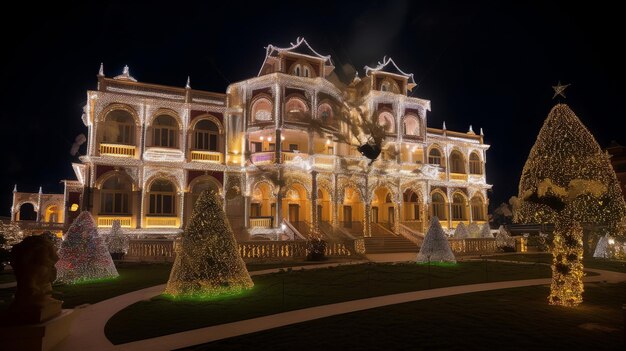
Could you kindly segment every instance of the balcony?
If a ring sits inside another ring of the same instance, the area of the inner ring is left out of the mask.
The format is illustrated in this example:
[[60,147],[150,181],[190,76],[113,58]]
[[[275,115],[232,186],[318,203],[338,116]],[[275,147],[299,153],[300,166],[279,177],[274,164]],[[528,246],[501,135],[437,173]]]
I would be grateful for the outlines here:
[[463,173],[450,173],[450,180],[455,181],[461,181],[466,182],[468,179],[468,175]]
[[334,169],[335,161],[335,156],[331,155],[315,155],[314,159],[314,163],[316,167],[330,170]]
[[100,156],[104,156],[125,157],[134,158],[136,153],[136,146],[132,145],[117,144],[113,144],[101,143],[100,146]]
[[113,221],[117,220],[121,221],[120,222],[121,227],[126,228],[131,228],[131,223],[132,217],[130,216],[113,216],[99,215],[97,221],[97,226],[100,228],[108,228],[112,227]]
[[276,152],[273,151],[269,152],[260,152],[254,153],[251,157],[251,161],[256,165],[262,165],[273,164],[275,161],[275,153]]
[[148,147],[144,153],[144,160],[150,161],[183,162],[185,158],[183,151],[179,149],[175,148],[153,147]]
[[191,153],[191,159],[192,161],[212,163],[222,163],[222,153],[218,152],[210,151],[206,151],[192,150]]
[[272,228],[273,224],[273,217],[251,217],[250,220],[250,228]]
[[168,217],[160,216],[156,217],[146,217],[145,222],[145,228],[180,228],[180,222],[178,217],[172,217],[174,216]]
[[309,155],[307,153],[295,152],[287,152],[283,151],[281,154],[282,162],[287,164],[292,163],[296,163],[301,162],[307,160]]

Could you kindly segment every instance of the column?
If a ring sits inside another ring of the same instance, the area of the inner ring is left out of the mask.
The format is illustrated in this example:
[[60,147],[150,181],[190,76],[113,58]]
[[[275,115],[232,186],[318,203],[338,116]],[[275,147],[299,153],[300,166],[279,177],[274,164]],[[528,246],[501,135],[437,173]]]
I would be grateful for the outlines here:
[[371,237],[371,203],[368,198],[368,200],[364,203],[365,208],[364,209],[364,231],[363,233],[364,237]]
[[135,196],[135,202],[133,208],[133,214],[135,214],[135,228],[137,229],[141,228],[141,219],[142,197],[142,189],[139,189],[133,193],[137,194]]
[[245,228],[249,228],[250,226],[250,221],[249,223],[250,215],[250,196],[244,196],[244,226]]
[[[282,211],[282,201],[283,197],[282,190],[282,186],[277,186],[276,205],[276,216],[275,220],[276,220],[275,226],[279,228],[282,223],[283,216]],[[282,169],[279,169],[279,179],[283,179]]]
[[451,229],[452,227],[452,203],[449,201],[448,201],[447,205],[448,214],[447,212],[448,225],[448,229]]
[[317,202],[318,198],[317,175],[317,171],[311,171],[311,185],[312,183],[311,192],[311,197],[310,201],[311,207],[311,218],[312,228],[314,233],[319,233],[318,208],[318,204]]
[[275,163],[279,164],[282,163],[281,153],[282,151],[281,129],[276,129],[275,138]]
[[473,218],[472,211],[471,201],[469,201],[468,204],[467,209],[468,207],[469,219],[469,223],[472,223],[473,222]]

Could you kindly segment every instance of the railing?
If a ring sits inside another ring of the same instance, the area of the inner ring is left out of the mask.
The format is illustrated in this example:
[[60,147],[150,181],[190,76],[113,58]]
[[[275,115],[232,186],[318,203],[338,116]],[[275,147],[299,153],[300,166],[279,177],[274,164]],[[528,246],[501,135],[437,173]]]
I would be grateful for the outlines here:
[[[242,258],[249,260],[262,259],[285,259],[304,258],[307,254],[307,241],[299,240],[294,241],[247,241],[238,243],[238,250]],[[127,253],[123,258],[134,261],[173,261],[177,251],[177,243],[171,239],[131,239],[129,242],[129,248]],[[325,253],[327,257],[344,257],[354,255],[354,252],[359,253],[364,253],[364,246],[363,239],[358,240],[343,242],[327,242]],[[355,250],[351,250],[353,245]]]
[[260,165],[269,164],[273,164],[275,161],[275,153],[276,152],[273,151],[269,152],[261,152],[255,153],[251,155],[251,161],[255,164]]
[[222,163],[222,153],[218,152],[210,151],[206,151],[192,150],[191,153],[191,160],[194,161],[204,162],[217,163]]
[[324,155],[315,155],[315,157],[314,162],[316,167],[318,167],[328,169],[333,169],[334,167],[335,161],[335,157],[334,156]]
[[32,220],[21,220],[13,222],[18,225],[21,229],[26,230],[44,230],[57,231],[65,229],[65,224],[56,222],[40,222]]
[[100,143],[100,155],[114,156],[119,157],[135,157],[136,150],[136,146],[132,145],[114,144]]
[[398,231],[400,235],[409,240],[415,244],[419,246],[421,246],[422,243],[424,238],[423,234],[422,234],[415,230],[401,223],[399,223],[398,227]]
[[492,253],[497,251],[496,241],[495,238],[472,238],[470,239],[448,239],[450,246],[452,250],[455,254],[467,254],[488,253]]
[[421,168],[422,164],[420,163],[403,163],[401,166],[401,171],[412,172],[417,169],[420,168]]
[[112,225],[115,220],[119,220],[120,222],[121,227],[126,228],[131,228],[131,224],[132,218],[131,216],[109,216],[99,215],[97,221],[97,226],[100,227],[112,227]]
[[450,173],[450,180],[459,181],[467,181],[468,179],[468,175],[463,173]]
[[288,152],[282,151],[281,154],[282,162],[285,163],[292,161],[297,158],[304,160],[308,158],[308,154],[307,153],[293,152]]
[[269,216],[271,217],[251,217],[250,220],[250,227],[253,228],[272,228],[273,226],[273,217]]
[[128,251],[124,258],[128,260],[151,261],[173,261],[175,256],[174,241],[169,239],[141,239],[137,240],[130,240]]
[[145,160],[152,161],[162,161],[179,162],[184,161],[185,157],[183,151],[177,148],[153,147],[148,147],[145,151],[143,156]]
[[157,228],[178,228],[179,226],[179,218],[177,217],[146,217],[146,227]]
[[402,221],[401,224],[405,226],[414,231],[419,232],[422,230],[422,221],[416,220],[412,220],[410,221]]

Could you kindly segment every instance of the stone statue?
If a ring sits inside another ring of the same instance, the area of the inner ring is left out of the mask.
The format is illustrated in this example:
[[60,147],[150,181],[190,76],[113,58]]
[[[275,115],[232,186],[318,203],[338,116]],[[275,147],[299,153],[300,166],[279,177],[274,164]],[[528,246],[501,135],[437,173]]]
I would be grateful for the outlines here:
[[55,263],[59,260],[54,244],[47,235],[28,236],[11,250],[11,263],[16,277],[17,287],[14,300],[9,309],[9,322],[13,324],[21,324],[40,323],[60,314],[62,301],[52,298],[52,283],[56,278],[56,272]]

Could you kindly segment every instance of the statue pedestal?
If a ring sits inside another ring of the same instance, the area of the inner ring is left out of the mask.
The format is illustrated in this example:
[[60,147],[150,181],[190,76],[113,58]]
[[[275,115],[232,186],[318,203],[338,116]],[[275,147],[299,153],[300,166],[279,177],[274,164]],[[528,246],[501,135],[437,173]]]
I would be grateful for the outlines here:
[[71,324],[80,312],[76,309],[64,309],[59,316],[45,322],[38,324],[32,324],[0,327],[0,344],[3,350],[10,351],[45,351],[50,350],[69,335]]

